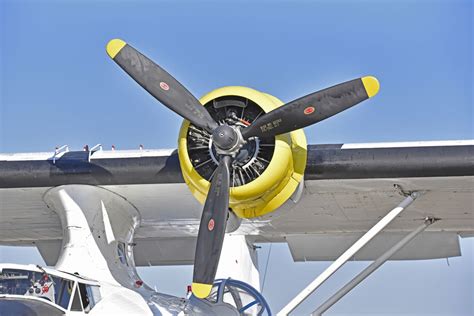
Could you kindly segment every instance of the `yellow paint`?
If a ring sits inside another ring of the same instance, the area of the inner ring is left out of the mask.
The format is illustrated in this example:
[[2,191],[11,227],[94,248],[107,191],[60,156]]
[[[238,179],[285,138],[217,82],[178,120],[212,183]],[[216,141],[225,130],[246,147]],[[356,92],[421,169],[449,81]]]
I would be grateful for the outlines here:
[[[231,188],[229,202],[230,207],[240,218],[249,218],[261,216],[275,210],[291,197],[303,177],[306,164],[306,139],[303,130],[299,130],[286,134],[276,136],[273,158],[265,171],[255,180],[242,186]],[[179,159],[184,179],[193,195],[203,204],[206,198],[210,183],[199,175],[192,165],[187,150],[187,141],[186,137],[189,125],[189,121],[184,121],[180,130],[178,146]],[[218,89],[213,91],[201,98],[200,103],[204,104],[219,97],[232,95],[245,97],[257,103],[266,113],[282,105],[281,101],[270,95],[245,87],[232,86]]]
[[195,296],[202,299],[206,298],[210,293],[212,288],[212,285],[209,284],[195,283],[193,281],[192,286],[192,291]]
[[109,41],[106,47],[107,54],[113,59],[115,58],[115,57],[126,44],[127,43],[120,39],[111,39],[113,40]]
[[379,82],[375,77],[371,76],[368,76],[361,78],[362,81],[365,89],[369,98],[373,97],[374,96],[378,93],[380,86]]

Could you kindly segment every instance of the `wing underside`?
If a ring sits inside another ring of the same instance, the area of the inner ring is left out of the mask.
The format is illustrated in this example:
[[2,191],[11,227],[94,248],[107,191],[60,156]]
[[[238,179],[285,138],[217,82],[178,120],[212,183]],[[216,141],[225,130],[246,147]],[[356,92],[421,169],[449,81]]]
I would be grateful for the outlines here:
[[[474,141],[458,141],[454,142],[430,142],[369,144],[313,145],[308,147],[308,159],[303,190],[270,216],[243,221],[237,233],[249,235],[257,242],[287,242],[295,260],[332,260],[403,199],[403,193],[416,190],[423,194],[355,259],[360,260],[372,259],[380,253],[381,246],[396,242],[402,235],[418,226],[428,216],[441,219],[398,254],[394,259],[423,259],[455,256],[460,254],[458,236],[473,236],[474,229]],[[94,153],[92,157],[71,152],[55,158],[47,154],[24,154],[0,155],[0,245],[37,245],[44,258],[53,258],[62,237],[62,229],[57,215],[43,202],[43,195],[52,187],[68,184],[80,184],[101,186],[124,197],[136,207],[141,216],[141,224],[136,234],[135,258],[137,265],[185,264],[192,263],[201,207],[189,191],[182,178],[176,151],[106,151]],[[158,244],[160,251],[152,251]]]

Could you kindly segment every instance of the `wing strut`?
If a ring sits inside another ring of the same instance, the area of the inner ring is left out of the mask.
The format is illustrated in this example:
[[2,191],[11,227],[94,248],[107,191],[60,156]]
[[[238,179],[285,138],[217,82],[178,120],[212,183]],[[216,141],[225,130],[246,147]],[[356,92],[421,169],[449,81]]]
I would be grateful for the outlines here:
[[278,316],[288,315],[302,303],[332,275],[358,252],[362,248],[376,236],[405,209],[414,202],[414,200],[421,194],[418,192],[410,192],[405,194],[405,198],[398,206],[393,209],[378,222],[349,248],[324,271],[286,305],[283,309],[278,312]]
[[360,283],[364,280],[395,254],[398,251],[411,241],[414,238],[424,231],[426,228],[438,220],[437,218],[427,217],[422,225],[418,227],[413,231],[407,235],[379,257],[372,263],[349,282],[345,285],[332,296],[328,299],[321,305],[311,314],[314,316],[320,316],[336,303],[349,292]]

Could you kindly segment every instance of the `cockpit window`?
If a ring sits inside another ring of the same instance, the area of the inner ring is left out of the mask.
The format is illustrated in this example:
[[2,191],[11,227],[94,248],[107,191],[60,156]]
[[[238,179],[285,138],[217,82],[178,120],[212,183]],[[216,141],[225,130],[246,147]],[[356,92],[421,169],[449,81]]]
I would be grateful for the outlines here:
[[0,294],[10,294],[15,295],[36,296],[48,300],[54,303],[56,299],[56,294],[55,290],[58,279],[46,273],[33,271],[14,269],[3,269],[0,273]]
[[[89,312],[101,298],[99,287],[79,282],[73,294],[75,281],[43,272],[39,272],[19,269],[2,269],[0,272],[0,294],[21,295],[38,297],[49,301],[60,306],[66,310],[71,305],[71,310]],[[70,302],[73,296],[73,303]]]
[[82,309],[81,300],[79,294],[79,290],[77,287],[74,292],[74,296],[71,307],[71,311],[82,311]]
[[86,286],[84,285],[86,284],[78,283],[78,289],[80,293],[82,304],[84,311],[89,311],[91,307],[90,306],[90,301],[88,297],[88,295],[86,291]]
[[56,303],[65,309],[68,309],[69,304],[71,295],[72,293],[74,282],[70,280],[56,278],[58,279],[57,286]]
[[[93,308],[101,299],[101,295],[100,293],[99,286],[89,285],[85,285],[86,292],[89,303],[89,310]],[[87,313],[88,310],[85,309]]]

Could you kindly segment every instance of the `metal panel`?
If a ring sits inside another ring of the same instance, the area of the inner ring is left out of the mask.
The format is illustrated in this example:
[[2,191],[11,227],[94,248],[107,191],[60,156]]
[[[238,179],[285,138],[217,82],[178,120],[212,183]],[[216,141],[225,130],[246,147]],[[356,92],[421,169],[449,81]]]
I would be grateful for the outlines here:
[[[345,233],[343,234],[324,234],[302,235],[291,235],[286,237],[292,256],[295,261],[330,261],[334,260],[357,240],[362,234]],[[457,256],[461,255],[458,235],[456,233],[442,232],[424,232],[415,238],[402,249],[393,256],[390,260],[412,260],[442,258]],[[374,260],[406,235],[405,233],[383,232],[371,241],[354,256],[353,260]]]

